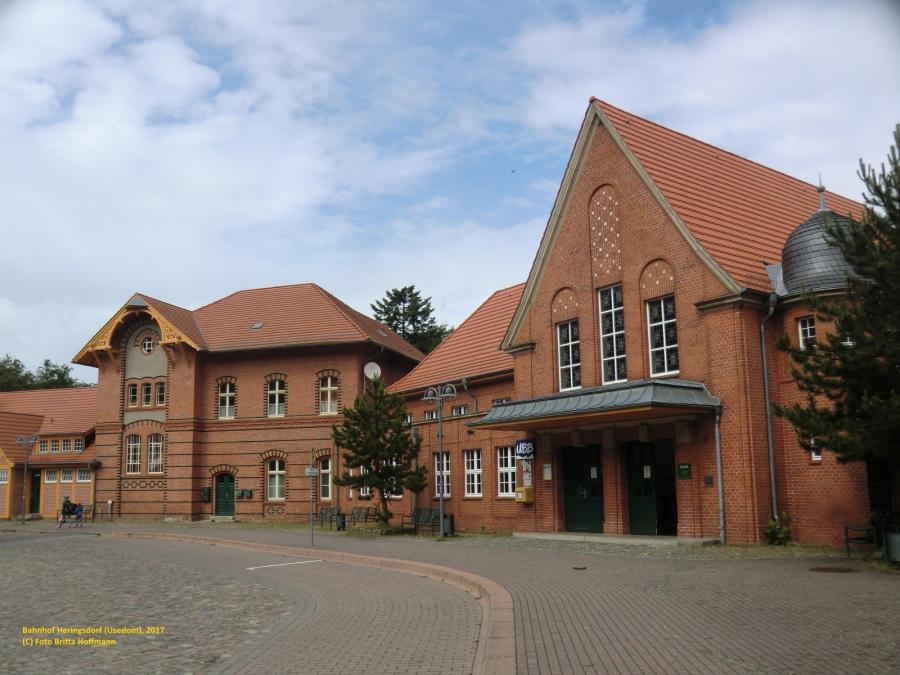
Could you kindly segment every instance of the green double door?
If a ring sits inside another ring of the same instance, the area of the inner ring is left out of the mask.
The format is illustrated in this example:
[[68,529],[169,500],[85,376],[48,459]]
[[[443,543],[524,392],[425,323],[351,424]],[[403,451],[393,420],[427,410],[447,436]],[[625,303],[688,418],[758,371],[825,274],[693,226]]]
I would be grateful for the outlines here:
[[601,451],[599,446],[564,448],[563,453],[564,466],[565,514],[567,531],[584,532],[603,532],[604,516]]
[[630,534],[638,535],[677,535],[677,509],[675,483],[674,449],[671,441],[658,441],[653,443],[631,443],[625,446],[628,470]]
[[235,480],[233,475],[225,473],[221,473],[216,477],[215,486],[215,516],[234,516],[235,494]]

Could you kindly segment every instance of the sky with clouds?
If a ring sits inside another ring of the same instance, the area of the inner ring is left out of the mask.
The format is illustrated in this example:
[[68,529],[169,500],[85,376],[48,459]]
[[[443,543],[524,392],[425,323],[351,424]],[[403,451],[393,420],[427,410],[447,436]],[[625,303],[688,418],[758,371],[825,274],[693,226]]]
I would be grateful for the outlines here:
[[[609,0],[561,2],[514,0],[298,2],[294,0],[0,0],[0,357],[8,353],[34,371],[45,359],[65,364],[136,291],[192,310],[241,289],[314,281],[362,312],[391,288],[412,284],[432,299],[439,322],[457,325],[493,291],[525,280],[590,96],[816,184],[820,173],[828,189],[859,199],[858,159],[880,166],[900,117],[900,5],[890,0]],[[73,366],[77,379],[96,382],[95,369]]]

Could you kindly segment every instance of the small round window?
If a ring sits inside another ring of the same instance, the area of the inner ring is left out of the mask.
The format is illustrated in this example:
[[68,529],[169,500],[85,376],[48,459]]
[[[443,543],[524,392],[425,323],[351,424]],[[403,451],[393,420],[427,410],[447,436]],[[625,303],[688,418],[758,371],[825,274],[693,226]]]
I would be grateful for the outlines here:
[[144,354],[150,354],[154,351],[156,344],[156,339],[152,336],[146,336],[141,343],[141,348]]

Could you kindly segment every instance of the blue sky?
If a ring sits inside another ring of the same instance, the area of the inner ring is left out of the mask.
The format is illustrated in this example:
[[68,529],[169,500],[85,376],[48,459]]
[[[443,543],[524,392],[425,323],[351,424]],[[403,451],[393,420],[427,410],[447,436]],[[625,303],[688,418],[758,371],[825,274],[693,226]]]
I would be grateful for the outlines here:
[[[390,288],[413,284],[432,299],[439,322],[458,324],[493,291],[526,278],[580,123],[592,96],[813,183],[821,174],[828,189],[859,199],[858,160],[881,164],[900,114],[900,8],[889,0],[798,0],[531,2],[298,2],[291,0],[199,0],[188,2],[129,0],[14,0],[0,4],[0,192],[3,238],[0,250],[0,349],[36,369],[45,358],[65,364],[135,291],[192,309],[244,288],[314,281],[363,312]],[[94,369],[75,367],[76,378],[95,382]]]

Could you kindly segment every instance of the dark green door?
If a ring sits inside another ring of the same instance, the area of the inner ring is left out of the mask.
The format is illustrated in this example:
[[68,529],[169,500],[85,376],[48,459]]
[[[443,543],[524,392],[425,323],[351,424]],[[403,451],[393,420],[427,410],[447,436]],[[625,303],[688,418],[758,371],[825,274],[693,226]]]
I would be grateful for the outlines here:
[[564,449],[564,476],[566,529],[570,531],[591,532],[603,532],[604,518],[601,451],[598,446],[582,447]]
[[41,471],[36,471],[32,473],[29,506],[28,512],[33,514],[40,513],[41,487]]
[[674,454],[674,448],[670,440],[662,440],[651,443],[633,443],[626,447],[628,464],[630,533],[642,535],[677,535],[677,513]]
[[628,449],[629,504],[630,530],[631,534],[646,535],[657,535],[657,515],[654,456],[653,445],[648,443],[632,443]]
[[235,486],[234,476],[230,474],[224,473],[216,476],[215,509],[215,515],[220,516],[234,516]]

